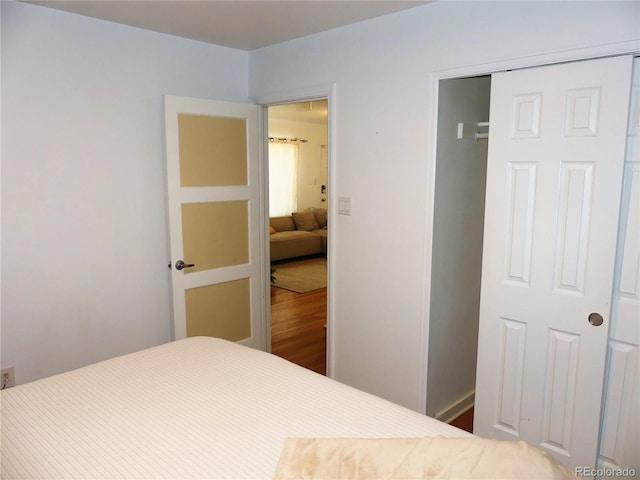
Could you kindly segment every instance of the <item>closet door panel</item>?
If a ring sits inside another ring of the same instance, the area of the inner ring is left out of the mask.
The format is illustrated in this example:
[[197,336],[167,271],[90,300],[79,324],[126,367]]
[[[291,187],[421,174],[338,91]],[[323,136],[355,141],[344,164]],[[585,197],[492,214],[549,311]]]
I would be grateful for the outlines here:
[[618,239],[616,269],[613,292],[611,325],[609,337],[605,398],[602,417],[601,440],[599,455],[599,467],[611,472],[621,469],[630,468],[640,473],[640,244],[640,59],[635,59],[628,136],[620,217],[621,221]]
[[[631,83],[632,57],[617,57],[498,73],[492,77],[483,258],[474,433],[481,436],[512,440],[526,440],[571,467],[596,467],[611,306]],[[503,335],[505,318],[523,333],[521,368],[504,368],[507,353],[516,359],[513,335]]]

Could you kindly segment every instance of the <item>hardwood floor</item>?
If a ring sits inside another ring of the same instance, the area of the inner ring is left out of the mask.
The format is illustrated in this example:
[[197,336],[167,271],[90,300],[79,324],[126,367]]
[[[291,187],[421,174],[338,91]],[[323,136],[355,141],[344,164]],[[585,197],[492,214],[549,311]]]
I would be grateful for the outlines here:
[[301,294],[272,286],[271,291],[271,331],[272,353],[318,373],[326,375],[326,351],[327,289],[325,288]]
[[468,432],[473,434],[473,421],[474,411],[473,407],[468,410],[458,417],[450,422],[450,424]]

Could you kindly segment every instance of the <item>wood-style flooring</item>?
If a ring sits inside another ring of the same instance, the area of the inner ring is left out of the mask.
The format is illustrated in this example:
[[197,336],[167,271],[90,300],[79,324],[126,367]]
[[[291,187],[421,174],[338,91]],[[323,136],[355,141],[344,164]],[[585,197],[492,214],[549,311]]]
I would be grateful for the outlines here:
[[468,432],[473,434],[473,429],[474,407],[468,410],[450,422],[450,424]]
[[302,294],[271,286],[271,331],[272,353],[321,374],[326,375],[326,330],[325,326],[327,321],[327,289],[323,288]]

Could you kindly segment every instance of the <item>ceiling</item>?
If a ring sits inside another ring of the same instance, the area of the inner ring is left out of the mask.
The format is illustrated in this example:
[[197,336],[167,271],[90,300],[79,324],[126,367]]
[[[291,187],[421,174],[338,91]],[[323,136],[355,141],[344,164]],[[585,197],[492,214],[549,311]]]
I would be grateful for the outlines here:
[[369,19],[428,3],[429,0],[258,0],[110,0],[24,0],[30,3],[127,25],[233,48],[248,51]]

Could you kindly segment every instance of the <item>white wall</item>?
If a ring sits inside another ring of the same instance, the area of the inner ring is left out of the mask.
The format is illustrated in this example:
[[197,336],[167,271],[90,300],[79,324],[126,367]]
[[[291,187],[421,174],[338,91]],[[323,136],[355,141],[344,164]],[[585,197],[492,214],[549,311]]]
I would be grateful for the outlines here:
[[2,367],[13,365],[18,384],[103,359],[171,340],[163,142],[162,95],[171,94],[235,101],[247,101],[247,53],[92,19],[37,6],[2,1],[2,311]]
[[599,52],[638,50],[640,7],[639,2],[438,2],[342,28],[250,52],[250,95],[257,99],[335,82],[335,139],[330,139],[335,147],[333,196],[352,196],[352,216],[334,216],[331,267],[334,278],[329,300],[334,314],[334,371],[337,379],[418,410],[425,410],[426,356],[426,313],[428,304],[429,272],[431,192],[428,187],[433,170],[433,146],[429,139],[434,106],[432,102],[433,73],[441,70],[514,60],[525,66],[528,57],[549,54],[548,61],[579,58],[581,48],[600,46]]
[[311,207],[327,208],[326,202],[322,202],[320,198],[327,196],[321,194],[321,185],[327,183],[326,174],[323,173],[322,164],[322,145],[327,145],[327,123],[322,124],[303,122],[282,118],[271,117],[271,110],[279,107],[271,107],[269,122],[269,136],[284,138],[299,138],[308,140],[308,143],[298,142],[298,157],[299,161],[298,178],[298,211]]

